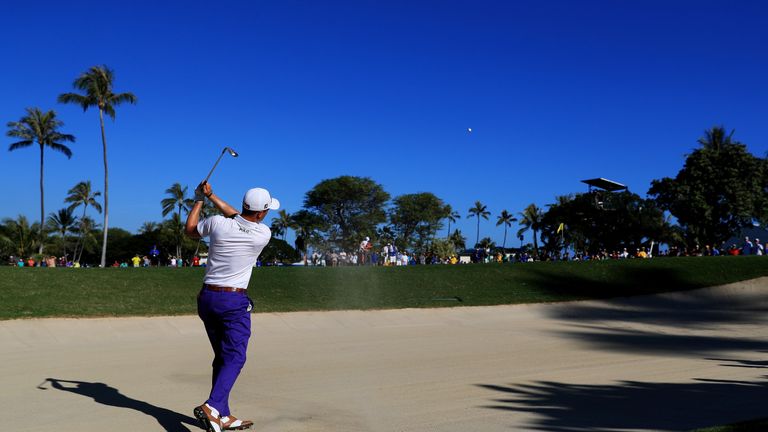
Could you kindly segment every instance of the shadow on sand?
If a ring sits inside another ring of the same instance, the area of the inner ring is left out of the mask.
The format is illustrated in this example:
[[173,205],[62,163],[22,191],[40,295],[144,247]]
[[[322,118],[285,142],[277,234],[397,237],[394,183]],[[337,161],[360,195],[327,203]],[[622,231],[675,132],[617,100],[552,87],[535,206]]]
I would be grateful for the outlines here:
[[[765,355],[768,351],[768,337],[756,330],[768,325],[768,290],[700,290],[649,296],[626,297],[603,301],[578,302],[559,305],[546,311],[551,319],[567,322],[568,330],[557,332],[557,337],[580,341],[588,349],[610,352],[634,353],[638,355],[683,357],[718,362],[719,367],[762,369],[768,368],[768,361],[758,358],[742,359],[735,353],[756,352]],[[561,431],[617,431],[621,430],[680,431],[753,419],[768,417],[764,402],[768,396],[768,374],[743,381],[713,379],[709,377],[691,376],[689,382],[655,382],[619,381],[609,384],[580,384],[540,381],[529,384],[505,384],[485,383],[476,385],[501,395],[482,406],[489,409],[533,413],[537,416],[524,430]],[[630,268],[623,283],[617,285],[570,277],[542,273],[535,276],[545,281],[553,292],[606,297],[622,294],[645,294],[674,288],[682,280],[676,272],[666,269],[653,269],[653,274]],[[676,288],[695,288],[683,285]]]
[[184,425],[192,426],[192,430],[199,429],[198,422],[194,418],[142,401],[128,397],[120,393],[118,389],[99,382],[89,382],[48,378],[37,388],[44,390],[44,385],[47,381],[54,389],[73,393],[92,398],[96,402],[104,405],[135,410],[154,418],[165,431],[172,432],[188,432],[191,430]]
[[550,382],[537,382],[533,384],[504,386],[484,384],[478,386],[500,393],[506,397],[491,400],[493,404],[484,406],[489,409],[535,413],[537,417],[532,423],[524,426],[524,430],[536,430],[557,432],[638,430],[659,431],[688,431],[692,429],[763,417],[767,415],[764,402],[768,396],[768,375],[752,382],[720,380],[698,379],[691,383],[668,383],[623,381],[613,385],[581,385]]

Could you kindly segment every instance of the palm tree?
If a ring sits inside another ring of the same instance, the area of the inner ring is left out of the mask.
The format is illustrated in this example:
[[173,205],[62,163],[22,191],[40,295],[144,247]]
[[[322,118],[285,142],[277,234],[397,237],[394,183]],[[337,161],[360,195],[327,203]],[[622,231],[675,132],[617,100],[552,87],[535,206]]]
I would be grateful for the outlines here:
[[20,214],[16,219],[6,218],[2,222],[7,237],[13,244],[14,250],[18,257],[24,258],[31,254],[34,248],[36,241],[34,237],[34,232],[38,229],[37,224],[30,225],[26,217]]
[[456,229],[453,234],[449,237],[449,241],[451,241],[457,249],[466,249],[466,239],[463,235],[459,229]]
[[[68,191],[69,195],[65,198],[65,202],[71,203],[68,209],[73,210],[79,206],[83,206],[83,212],[79,222],[83,223],[85,221],[87,208],[90,205],[100,213],[102,209],[100,203],[95,199],[101,195],[101,193],[97,191],[92,191],[91,181],[81,181]],[[82,235],[78,237],[78,241],[75,247],[75,251],[76,253],[82,240]]]
[[490,237],[485,237],[478,242],[478,246],[481,248],[486,249],[493,249],[497,246],[495,244]]
[[504,238],[503,242],[502,249],[505,249],[506,240],[507,236],[507,230],[512,224],[518,220],[510,214],[507,210],[503,210],[498,217],[497,221],[496,226],[504,225]]
[[27,114],[17,122],[8,122],[7,136],[20,140],[10,145],[9,151],[11,151],[30,146],[36,142],[39,146],[40,150],[40,239],[39,254],[43,253],[43,241],[44,235],[43,231],[44,219],[44,152],[45,146],[62,153],[71,158],[73,152],[62,142],[75,142],[75,136],[57,131],[64,123],[56,118],[56,113],[52,110],[44,113],[38,108],[26,108]]
[[726,135],[725,129],[723,126],[713,127],[704,131],[706,135],[696,141],[706,150],[717,152],[724,148],[738,143],[739,142],[731,140],[736,130],[732,130],[730,134]]
[[81,260],[84,249],[88,246],[90,251],[94,247],[98,247],[98,240],[94,235],[94,230],[98,229],[99,225],[91,218],[85,215],[80,221],[74,231],[78,235],[80,240],[78,245],[80,249],[76,248],[73,254],[73,262],[80,262]]
[[459,218],[460,220],[460,215],[457,211],[451,210],[450,212],[449,210],[449,215],[447,216],[448,224],[448,228],[447,233],[448,231],[448,236],[450,236],[450,233],[451,223],[455,223]]
[[158,223],[152,221],[148,221],[143,223],[141,227],[139,229],[139,234],[148,234],[153,232],[157,230],[159,227]]
[[[169,196],[168,198],[164,198],[161,202],[163,218],[178,208],[177,214],[179,221],[181,221],[181,216],[182,210],[189,211],[190,199],[185,196],[189,187],[182,187],[180,183],[175,183],[165,191]],[[176,256],[181,256],[181,236],[178,237],[177,245]]]
[[181,217],[182,210],[189,211],[187,192],[189,187],[184,186],[183,188],[180,183],[176,182],[164,192],[170,196],[161,200],[162,210],[162,216],[164,217],[178,208],[177,214]]
[[56,213],[51,213],[48,218],[47,224],[50,229],[60,235],[62,240],[63,255],[67,257],[66,246],[66,236],[74,229],[79,219],[73,215],[73,208],[71,207],[61,209]]
[[533,233],[534,253],[538,257],[538,247],[537,236],[542,222],[543,214],[541,209],[534,204],[529,204],[520,215],[521,217],[520,222],[521,228],[518,232],[518,236],[521,237],[523,233],[530,229]]
[[283,240],[285,240],[288,230],[293,225],[293,221],[290,214],[286,212],[287,211],[283,209],[278,212],[277,217],[272,220],[271,229],[274,233],[275,236],[281,236]]
[[483,205],[480,201],[476,201],[475,206],[469,209],[469,213],[468,217],[477,217],[477,225],[476,246],[479,242],[479,233],[480,219],[481,217],[487,220],[490,213],[487,209],[487,206]]
[[114,72],[105,65],[92,67],[87,71],[81,74],[73,83],[73,87],[85,94],[73,93],[65,93],[58,96],[59,103],[71,103],[79,105],[86,111],[91,107],[98,107],[103,148],[104,178],[104,210],[101,267],[105,267],[106,263],[107,238],[108,234],[108,172],[107,145],[104,126],[104,113],[115,120],[115,111],[114,107],[125,102],[135,104],[137,99],[132,93],[113,93]]

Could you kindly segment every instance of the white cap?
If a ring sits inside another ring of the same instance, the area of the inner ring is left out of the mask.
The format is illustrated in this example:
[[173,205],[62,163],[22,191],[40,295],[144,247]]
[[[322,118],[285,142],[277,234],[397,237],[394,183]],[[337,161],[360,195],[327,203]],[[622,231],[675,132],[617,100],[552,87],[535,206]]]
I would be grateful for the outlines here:
[[276,199],[271,197],[270,193],[266,189],[260,188],[253,188],[247,191],[243,199],[243,209],[253,211],[275,210],[279,209],[280,205],[279,201]]

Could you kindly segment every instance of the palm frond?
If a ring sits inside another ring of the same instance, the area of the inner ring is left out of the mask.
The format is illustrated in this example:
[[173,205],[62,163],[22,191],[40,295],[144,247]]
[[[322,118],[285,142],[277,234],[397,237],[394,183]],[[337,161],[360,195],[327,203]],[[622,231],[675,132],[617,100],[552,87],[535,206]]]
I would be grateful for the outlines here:
[[21,141],[14,143],[9,146],[9,151],[13,151],[22,148],[28,147],[32,145],[34,141],[28,140],[24,140],[26,141]]
[[87,111],[89,107],[97,105],[97,100],[93,98],[86,95],[82,95],[75,93],[65,93],[58,96],[57,100],[59,103],[72,104],[80,105],[83,109],[83,111]]
[[134,104],[137,102],[137,98],[134,94],[129,92],[124,92],[126,93],[115,94],[110,98],[109,103],[115,105],[119,105],[123,103],[127,103]]
[[64,154],[70,159],[72,155],[72,151],[66,146],[62,144],[58,143],[52,143],[48,145],[51,149],[55,150]]

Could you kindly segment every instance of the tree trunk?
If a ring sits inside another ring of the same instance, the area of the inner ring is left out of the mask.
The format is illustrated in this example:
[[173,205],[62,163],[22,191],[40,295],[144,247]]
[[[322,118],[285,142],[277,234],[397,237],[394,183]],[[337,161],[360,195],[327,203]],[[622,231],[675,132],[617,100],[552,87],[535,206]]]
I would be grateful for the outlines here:
[[40,236],[39,240],[40,242],[39,249],[38,253],[42,256],[44,244],[44,188],[43,183],[44,177],[43,178],[44,156],[44,146],[41,142],[40,147],[40,199],[41,211],[40,232]]
[[79,261],[77,254],[79,248],[81,243],[83,240],[84,234],[82,228],[82,224],[84,219],[86,215],[87,207],[87,203],[84,203],[84,210],[83,215],[81,218],[80,224],[81,224],[80,230],[80,234],[76,243],[73,253],[73,264],[75,261]]
[[502,249],[505,249],[506,240],[507,236],[507,227],[505,226],[504,236]]
[[475,248],[477,248],[479,243],[479,231],[480,217],[478,214],[477,219],[477,224],[476,239]]
[[539,256],[538,251],[537,234],[537,230],[533,230],[533,235],[534,249],[534,253],[537,258]]
[[103,155],[104,171],[105,175],[104,180],[104,211],[103,234],[103,238],[102,251],[100,265],[104,269],[106,266],[107,239],[108,237],[108,199],[109,195],[108,190],[108,173],[107,150],[107,145],[104,126],[103,108],[100,105],[99,110],[101,132],[103,147]]

